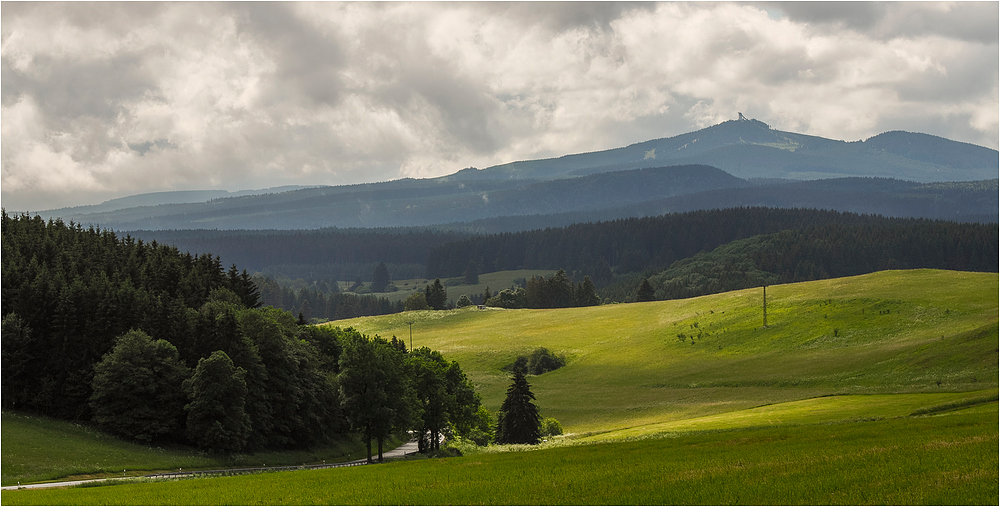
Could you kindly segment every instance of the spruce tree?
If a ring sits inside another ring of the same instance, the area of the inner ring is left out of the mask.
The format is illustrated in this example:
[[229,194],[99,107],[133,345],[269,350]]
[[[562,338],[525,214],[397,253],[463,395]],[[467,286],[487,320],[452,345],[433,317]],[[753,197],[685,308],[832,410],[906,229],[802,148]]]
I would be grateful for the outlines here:
[[507,396],[500,409],[496,433],[496,443],[501,444],[537,444],[540,440],[540,420],[538,409],[531,401],[535,398],[526,379],[526,374],[524,369],[520,367],[515,367],[512,378],[513,382],[507,391]]
[[649,283],[648,279],[644,279],[642,283],[641,283],[637,292],[637,301],[640,302],[655,301],[655,291],[651,284]]
[[377,293],[386,291],[390,283],[389,274],[386,265],[381,261],[376,267],[373,273],[373,281],[371,287],[371,291]]
[[426,286],[425,291],[427,303],[433,310],[442,310],[446,309],[447,301],[447,295],[446,290],[440,280],[441,279],[436,279],[434,283],[431,285]]

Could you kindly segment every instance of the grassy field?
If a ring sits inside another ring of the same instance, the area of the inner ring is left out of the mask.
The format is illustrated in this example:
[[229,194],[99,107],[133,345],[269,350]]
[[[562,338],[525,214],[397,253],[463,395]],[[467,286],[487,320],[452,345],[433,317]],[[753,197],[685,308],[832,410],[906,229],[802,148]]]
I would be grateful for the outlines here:
[[[472,450],[463,458],[396,463],[374,467],[51,491],[3,492],[5,504],[693,504],[997,504],[998,274],[920,270],[885,272],[850,278],[768,287],[768,328],[762,326],[761,290],[754,289],[684,300],[557,310],[466,310],[413,312],[329,323],[374,335],[408,337],[408,322],[413,322],[413,346],[429,346],[461,364],[492,411],[498,408],[510,379],[500,368],[540,345],[567,356],[567,367],[529,378],[543,416],[557,417],[570,434],[522,453],[523,447]],[[146,469],[194,468],[203,456],[131,446],[78,428],[80,435],[31,434],[55,423],[3,414],[3,483],[44,470],[53,477],[81,473],[79,464],[88,460],[111,471],[147,462]],[[101,449],[86,447],[93,439],[104,439]],[[310,462],[300,455],[287,464]]]
[[568,432],[608,431],[696,418],[773,404],[839,394],[869,394],[959,392],[995,389],[998,385],[998,278],[997,274],[918,270],[882,272],[864,276],[768,287],[768,328],[762,328],[762,296],[760,288],[684,300],[553,310],[466,309],[440,312],[426,311],[332,322],[326,325],[353,327],[366,334],[407,337],[407,321],[413,321],[413,346],[429,346],[461,364],[491,410],[498,409],[510,380],[500,368],[539,345],[567,356],[568,366],[530,379],[542,415],[559,419]]
[[[555,272],[551,270],[510,270],[483,274],[479,276],[479,283],[472,285],[462,284],[445,286],[449,301],[457,301],[462,294],[470,295],[482,294],[488,286],[493,295],[501,290],[509,288],[514,285],[515,280],[522,279],[529,279],[533,276],[544,277],[550,276]],[[390,302],[402,301],[414,293],[433,283],[435,279],[405,279],[403,280],[394,280],[393,283],[399,290],[395,292],[375,293],[374,295],[387,298]],[[341,282],[341,289],[346,293],[351,282]],[[457,280],[464,280],[460,276]],[[443,278],[442,283],[447,282]]]
[[3,412],[0,430],[2,443],[2,486],[67,478],[80,479],[97,477],[145,475],[152,472],[185,469],[212,469],[224,467],[253,467],[267,464],[275,466],[347,461],[363,458],[365,451],[363,444],[349,440],[333,446],[307,451],[274,452],[238,455],[227,457],[211,457],[192,449],[177,448],[171,449],[144,446],[123,441],[78,424],[46,418]]
[[55,490],[3,491],[4,505],[139,505],[162,504],[185,505],[338,505],[526,505],[574,504],[595,505],[739,505],[743,504],[916,505],[941,504],[996,505],[998,499],[997,406],[995,402],[966,409],[923,417],[759,429],[699,432],[671,438],[624,442],[393,463],[380,466]]

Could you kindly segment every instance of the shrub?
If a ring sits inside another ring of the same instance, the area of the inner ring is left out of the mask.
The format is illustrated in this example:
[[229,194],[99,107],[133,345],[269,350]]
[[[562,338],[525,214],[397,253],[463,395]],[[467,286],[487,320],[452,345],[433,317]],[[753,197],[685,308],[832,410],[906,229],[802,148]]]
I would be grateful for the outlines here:
[[514,362],[504,367],[504,371],[513,371],[517,369],[522,369],[527,373],[533,375],[540,375],[546,372],[554,370],[566,365],[566,360],[564,355],[557,355],[543,347],[539,347],[526,356],[518,356]]
[[459,297],[456,303],[456,307],[461,308],[474,305],[474,303],[468,295],[464,294]]
[[430,308],[427,302],[425,295],[421,292],[417,292],[405,299],[404,306],[404,311],[423,310],[427,310]]
[[532,352],[528,358],[527,365],[528,372],[534,375],[540,375],[546,372],[554,370],[566,365],[565,356],[557,356],[544,347],[539,347]]
[[541,436],[546,437],[550,437],[564,434],[563,433],[563,429],[559,421],[554,418],[548,417],[550,418],[544,418],[541,425]]

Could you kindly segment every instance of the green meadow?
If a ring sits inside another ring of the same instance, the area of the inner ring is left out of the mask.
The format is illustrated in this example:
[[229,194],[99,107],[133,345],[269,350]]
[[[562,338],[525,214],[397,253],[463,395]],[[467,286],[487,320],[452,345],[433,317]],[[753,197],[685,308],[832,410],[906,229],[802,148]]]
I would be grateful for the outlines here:
[[[374,335],[408,339],[411,321],[414,347],[428,346],[459,362],[492,411],[499,407],[510,379],[502,369],[520,355],[542,346],[567,357],[567,366],[529,379],[543,417],[557,417],[568,434],[537,446],[459,447],[467,454],[461,458],[402,461],[371,467],[65,489],[3,492],[3,504],[821,504],[998,504],[998,274],[915,270],[767,287],[767,327],[763,325],[763,295],[760,288],[683,300],[552,310],[475,309],[414,312],[328,323]],[[44,438],[27,434],[34,422],[9,425],[23,416],[4,415],[3,484],[20,472],[10,467],[8,425],[22,456],[26,442]],[[76,457],[53,441],[46,452],[66,455],[61,471],[105,450],[81,450]],[[136,449],[135,461],[161,453],[167,470],[192,457],[147,449]]]
[[940,504],[997,505],[997,403],[921,417],[742,430],[697,432],[666,438],[561,447],[525,452],[510,452],[390,463],[376,466],[68,489],[5,491],[2,498],[5,505],[151,505],[264,505],[371,505],[677,505],[708,504],[917,505]]
[[3,486],[64,479],[77,479],[144,475],[155,472],[183,469],[212,469],[234,467],[255,467],[267,464],[276,466],[348,461],[365,457],[364,445],[356,441],[346,441],[324,448],[307,451],[272,452],[221,457],[213,457],[189,448],[165,448],[145,446],[121,440],[85,426],[64,421],[14,413],[3,412],[0,431]]
[[529,378],[543,416],[557,418],[569,433],[602,432],[692,419],[774,404],[835,395],[964,392],[998,387],[998,274],[919,270],[883,272],[855,277],[767,287],[767,328],[763,328],[763,294],[759,288],[682,300],[550,310],[467,309],[416,312],[332,322],[326,325],[351,327],[370,335],[409,337],[408,322],[412,322],[413,346],[437,349],[449,360],[457,360],[482,394],[487,408],[498,409],[510,380],[502,368],[536,347],[546,347],[569,360],[564,368]]

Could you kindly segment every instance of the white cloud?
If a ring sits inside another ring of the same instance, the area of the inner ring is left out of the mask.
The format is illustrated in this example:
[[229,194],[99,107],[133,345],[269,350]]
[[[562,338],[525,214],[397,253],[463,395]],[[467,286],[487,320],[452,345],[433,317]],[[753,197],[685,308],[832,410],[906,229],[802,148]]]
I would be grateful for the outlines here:
[[497,4],[495,3],[308,3],[2,4],[2,194],[7,209],[41,208],[145,191],[216,187],[232,189],[289,184],[330,184],[442,175],[461,168],[604,149],[701,128],[736,116],[737,110],[779,128],[839,139],[861,139],[892,129],[916,130],[996,148],[998,143],[997,3],[852,3],[848,4],[610,3]]

